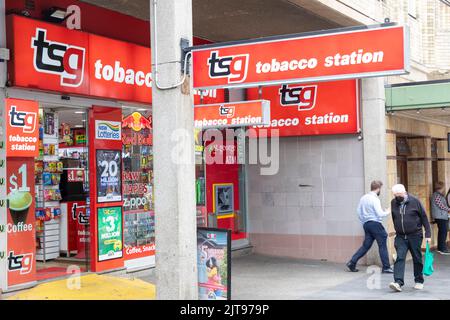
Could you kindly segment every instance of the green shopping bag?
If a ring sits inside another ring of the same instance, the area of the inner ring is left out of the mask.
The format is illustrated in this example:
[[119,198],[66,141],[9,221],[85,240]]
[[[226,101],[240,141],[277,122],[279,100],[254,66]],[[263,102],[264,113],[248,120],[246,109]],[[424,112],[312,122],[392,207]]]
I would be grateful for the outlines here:
[[434,256],[431,252],[429,247],[429,243],[427,241],[426,245],[425,260],[424,266],[423,273],[425,276],[430,276],[432,275],[434,271],[433,264],[434,260]]

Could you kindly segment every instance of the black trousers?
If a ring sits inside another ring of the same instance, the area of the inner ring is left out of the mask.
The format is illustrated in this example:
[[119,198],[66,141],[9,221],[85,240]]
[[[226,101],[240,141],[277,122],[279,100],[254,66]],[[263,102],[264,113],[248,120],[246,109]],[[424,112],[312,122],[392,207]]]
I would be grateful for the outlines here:
[[404,279],[406,257],[409,250],[410,251],[413,259],[414,271],[414,275],[415,283],[424,283],[423,270],[423,265],[421,247],[423,240],[423,236],[419,234],[415,235],[410,235],[406,236],[397,235],[394,243],[397,254],[397,258],[394,265],[394,281],[398,283],[402,286],[404,285]]
[[440,219],[435,219],[435,221],[438,227],[438,250],[441,251],[447,251],[447,245],[448,225],[448,220]]

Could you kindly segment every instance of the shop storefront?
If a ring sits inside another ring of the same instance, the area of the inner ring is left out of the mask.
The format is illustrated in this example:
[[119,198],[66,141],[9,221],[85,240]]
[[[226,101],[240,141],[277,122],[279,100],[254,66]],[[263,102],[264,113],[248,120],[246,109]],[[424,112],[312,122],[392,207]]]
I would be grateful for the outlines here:
[[[7,254],[1,256],[8,261],[7,290],[33,285],[38,281],[68,275],[68,266],[74,272],[97,272],[120,269],[135,270],[154,266],[155,260],[152,129],[150,48],[85,32],[70,30],[62,26],[17,15],[7,15],[8,46],[11,56],[8,66],[8,87],[5,91],[5,147],[7,151],[3,164],[6,169],[5,188],[8,201],[3,204],[7,210]],[[196,92],[195,102],[223,102],[225,95],[223,90]],[[199,200],[199,204],[206,205],[206,200]],[[201,193],[206,196],[204,185]]]

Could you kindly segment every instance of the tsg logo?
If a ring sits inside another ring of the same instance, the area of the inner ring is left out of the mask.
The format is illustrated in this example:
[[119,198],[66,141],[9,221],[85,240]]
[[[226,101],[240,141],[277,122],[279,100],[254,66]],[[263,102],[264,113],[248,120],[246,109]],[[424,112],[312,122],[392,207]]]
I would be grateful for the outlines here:
[[228,107],[224,105],[221,105],[219,108],[219,112],[220,116],[226,117],[228,118],[232,118],[235,114],[235,108],[234,106],[230,106]]
[[305,111],[314,109],[316,104],[317,90],[317,86],[309,86],[305,87],[301,86],[293,87],[289,87],[288,85],[284,85],[279,89],[280,98],[280,102],[281,106],[298,106],[298,111]]
[[43,29],[37,28],[35,37],[32,39],[31,46],[34,50],[34,67],[38,72],[59,75],[61,80],[60,82],[61,86],[72,87],[79,87],[83,82],[85,58],[85,49],[80,47],[72,46],[67,44],[50,41],[47,40],[47,30]]
[[10,126],[13,127],[23,128],[23,133],[30,134],[34,133],[36,129],[37,125],[37,114],[32,112],[19,111],[17,110],[17,106],[11,106],[9,113]]
[[31,272],[32,268],[33,258],[33,254],[27,254],[15,255],[13,251],[12,250],[9,254],[8,259],[8,270],[11,272],[20,272],[21,275],[27,274]]
[[212,51],[209,60],[208,58],[209,74],[210,78],[214,79],[217,78],[228,78],[228,83],[240,83],[246,80],[247,76],[249,56],[248,54],[230,56],[226,56],[220,57],[218,51]]

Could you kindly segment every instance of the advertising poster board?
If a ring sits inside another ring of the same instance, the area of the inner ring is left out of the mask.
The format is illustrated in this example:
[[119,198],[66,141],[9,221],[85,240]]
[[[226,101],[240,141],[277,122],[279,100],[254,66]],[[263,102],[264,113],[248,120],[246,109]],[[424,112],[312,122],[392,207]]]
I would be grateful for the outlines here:
[[98,208],[98,260],[103,261],[121,258],[123,255],[122,224],[122,207],[106,207],[104,208]]
[[97,174],[97,199],[98,203],[114,202],[118,202],[122,201],[122,187],[121,183],[122,171],[122,156],[120,150],[96,150]]
[[[8,266],[8,285],[12,286],[29,283],[36,281],[36,274],[35,257],[36,253],[35,232],[35,192],[34,169],[34,158],[9,158],[7,169],[7,198],[8,222],[7,226],[8,240],[8,250],[7,254]],[[6,201],[1,198],[1,202]]]
[[231,300],[231,231],[224,229],[201,228],[197,228],[197,258],[198,274],[199,300]]

